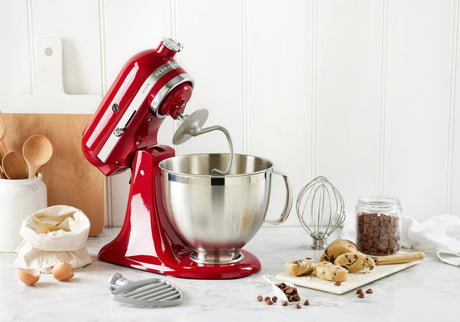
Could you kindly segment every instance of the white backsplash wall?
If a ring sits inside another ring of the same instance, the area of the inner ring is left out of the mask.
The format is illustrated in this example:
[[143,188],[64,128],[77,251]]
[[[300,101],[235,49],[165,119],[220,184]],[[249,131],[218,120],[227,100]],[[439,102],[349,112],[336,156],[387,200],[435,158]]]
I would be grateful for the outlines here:
[[[183,43],[184,49],[175,58],[195,80],[194,94],[187,108],[188,113],[202,107],[210,110],[208,125],[221,124],[231,132],[236,152],[271,158],[277,170],[289,174],[294,188],[294,202],[302,186],[317,175],[326,176],[342,193],[351,217],[358,196],[364,193],[388,193],[400,197],[404,214],[419,219],[442,213],[460,214],[460,116],[459,17],[459,0],[282,0],[77,0],[0,0],[0,109],[4,112],[15,112],[3,104],[2,96],[16,94],[30,94],[33,88],[35,40],[44,37],[59,37],[63,39],[64,89],[69,94],[104,94],[127,59],[139,51],[157,46],[162,37],[171,37]],[[122,225],[127,200],[129,173],[107,178],[108,225]],[[227,151],[225,140],[220,134],[211,134],[191,140],[177,149],[179,153]],[[274,177],[268,217],[275,218],[281,210],[285,194],[281,179]],[[170,145],[175,123],[168,119],[161,130],[159,142]],[[30,112],[66,112],[48,110],[46,106],[29,106]],[[294,206],[287,224],[298,225]]]

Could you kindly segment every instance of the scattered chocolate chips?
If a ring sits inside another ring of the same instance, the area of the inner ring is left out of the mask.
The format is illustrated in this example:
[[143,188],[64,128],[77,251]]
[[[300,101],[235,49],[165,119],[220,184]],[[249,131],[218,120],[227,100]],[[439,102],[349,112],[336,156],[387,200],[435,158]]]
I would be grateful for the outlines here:
[[[280,288],[289,300],[285,300],[280,304],[283,306],[288,306],[289,301],[290,302],[296,302],[300,301],[300,297],[297,291],[297,287],[291,287],[287,285],[284,283],[279,283],[275,285]],[[278,301],[278,297],[274,296],[270,298],[270,296],[267,296],[263,297],[262,295],[258,295],[257,299],[260,303],[263,299],[267,305],[272,305]],[[305,305],[309,305],[309,303],[307,299],[304,304]],[[298,305],[300,309],[300,304],[297,304],[296,309]]]
[[364,298],[366,293],[367,294],[372,294],[373,292],[374,291],[370,288],[367,289],[364,294],[364,292],[361,288],[356,291],[356,293],[358,298]]
[[336,281],[334,284],[334,285],[339,286],[341,285],[341,282],[340,281]]
[[[284,283],[280,283],[275,285],[280,288],[284,292],[288,298],[288,300],[283,300],[281,303],[282,306],[288,306],[289,302],[296,302],[300,301],[300,297],[297,292],[297,288],[288,286]],[[257,300],[261,303],[263,299],[267,305],[272,305],[278,301],[278,297],[276,296],[271,297],[267,296],[263,297],[262,295],[257,295]],[[358,298],[364,298],[366,294],[373,294],[373,289],[369,288],[364,292],[362,288],[358,288],[356,292]],[[310,304],[307,298],[303,303],[304,306],[309,306]],[[299,310],[302,306],[298,303],[296,303],[295,308]],[[339,286],[341,283],[336,280],[335,285]]]

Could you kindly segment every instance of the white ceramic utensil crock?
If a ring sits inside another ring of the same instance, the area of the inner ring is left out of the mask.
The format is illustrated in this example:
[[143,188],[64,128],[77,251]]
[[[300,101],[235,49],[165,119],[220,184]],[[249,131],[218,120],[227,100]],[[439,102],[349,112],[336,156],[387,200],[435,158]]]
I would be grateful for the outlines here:
[[47,207],[47,192],[45,183],[41,180],[43,175],[39,174],[33,178],[16,180],[0,179],[0,252],[14,252],[23,240],[19,232],[23,220],[36,211]]

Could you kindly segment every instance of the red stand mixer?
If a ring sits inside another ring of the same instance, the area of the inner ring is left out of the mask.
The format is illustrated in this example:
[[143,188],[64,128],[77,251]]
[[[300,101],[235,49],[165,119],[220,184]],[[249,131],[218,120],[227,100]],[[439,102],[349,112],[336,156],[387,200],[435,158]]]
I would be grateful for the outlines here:
[[105,175],[110,176],[132,168],[131,183],[126,214],[123,226],[117,237],[101,249],[98,256],[101,260],[121,265],[162,274],[188,278],[216,279],[244,277],[260,270],[260,261],[248,251],[241,250],[238,259],[226,262],[208,263],[193,259],[190,255],[192,250],[177,231],[166,214],[159,166],[160,162],[175,155],[175,151],[169,146],[157,145],[157,133],[164,119],[168,116],[179,120],[192,93],[193,80],[177,63],[174,59],[175,54],[180,51],[181,45],[170,39],[165,39],[157,48],[141,52],[131,58],[123,68],[84,131],[82,141],[82,149],[87,159]]

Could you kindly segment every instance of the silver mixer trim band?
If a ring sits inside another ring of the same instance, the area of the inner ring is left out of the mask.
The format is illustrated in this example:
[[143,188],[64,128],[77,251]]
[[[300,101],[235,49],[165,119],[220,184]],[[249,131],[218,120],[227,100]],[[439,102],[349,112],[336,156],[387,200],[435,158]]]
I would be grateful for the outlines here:
[[193,80],[191,76],[185,73],[184,74],[180,74],[173,78],[160,89],[152,101],[151,106],[150,106],[154,114],[157,118],[163,118],[167,116],[162,114],[160,114],[158,108],[159,106],[162,101],[170,91],[179,85],[186,82],[190,82],[193,87]]
[[[228,186],[245,184],[249,184],[267,180],[266,175],[273,172],[270,170],[266,170],[268,171],[250,173],[243,176],[236,174],[237,175],[218,176],[210,175],[196,175],[184,176],[184,174],[167,173],[167,179],[168,181],[180,184],[189,184],[211,186]],[[261,178],[260,175],[264,175]]]
[[[119,121],[113,132],[110,135],[97,155],[100,160],[105,163],[121,137],[140,106],[144,102],[154,85],[165,75],[169,72],[175,69],[182,68],[174,61],[170,61],[157,68],[144,82],[132,101]],[[163,92],[165,87],[179,76],[176,76],[160,89],[160,90],[154,98],[154,101],[159,97],[158,105],[171,89],[180,84],[180,83],[177,84],[164,93]],[[181,82],[188,81],[194,82],[188,74],[181,74],[185,80]],[[157,96],[162,92],[162,96]]]

